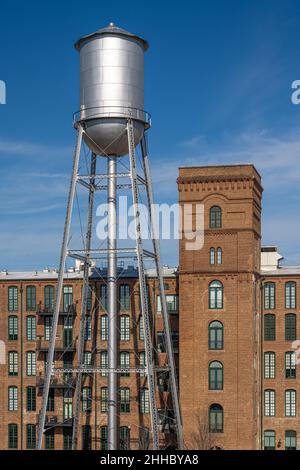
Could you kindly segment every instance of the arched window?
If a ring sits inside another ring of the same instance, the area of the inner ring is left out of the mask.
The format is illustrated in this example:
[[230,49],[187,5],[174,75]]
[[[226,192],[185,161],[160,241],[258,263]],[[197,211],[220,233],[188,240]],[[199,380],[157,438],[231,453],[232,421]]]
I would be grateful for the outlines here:
[[223,248],[219,247],[217,249],[217,265],[221,265],[222,263],[222,249]]
[[296,314],[286,314],[285,317],[285,340],[288,341],[292,341],[296,340],[297,331],[296,326]]
[[222,323],[218,321],[214,321],[209,324],[209,349],[214,350],[219,350],[223,349],[224,345],[224,331]]
[[8,310],[11,311],[18,311],[18,287],[14,286],[10,286],[9,288],[8,286]]
[[269,282],[264,284],[264,306],[265,310],[271,309],[275,309],[275,283],[273,282]]
[[220,207],[218,206],[214,206],[210,208],[210,228],[216,229],[217,228],[221,228],[222,226],[222,211]]
[[36,287],[34,286],[27,286],[26,289],[26,310],[28,311],[32,311],[36,310]]
[[296,431],[292,430],[286,430],[285,433],[285,450],[296,450],[297,448],[297,435]]
[[209,286],[209,308],[212,309],[222,309],[223,307],[223,286],[221,282],[216,280],[212,282],[211,282]]
[[285,308],[289,309],[294,308],[292,309],[296,308],[296,282],[292,281],[290,281],[285,283]]
[[102,284],[101,286],[100,284],[100,309],[106,311],[107,309],[108,303],[107,290],[107,286],[106,284]]
[[295,379],[296,377],[296,355],[295,351],[289,351],[285,353],[285,378],[290,379],[290,378]]
[[223,365],[218,361],[214,361],[209,364],[209,389],[212,390],[223,390],[223,378],[224,380],[223,373]]
[[264,337],[265,341],[274,341],[276,338],[276,319],[274,314],[268,314],[264,315]]
[[119,300],[120,310],[130,310],[130,294],[131,296],[130,290],[130,286],[127,284],[123,284],[119,286]]
[[224,424],[224,419],[223,415],[224,415],[222,406],[218,404],[212,404],[209,409],[209,431],[212,433],[221,433],[223,432]]
[[267,379],[274,379],[275,377],[276,357],[275,352],[269,351],[264,353],[264,378]]
[[271,430],[268,430],[264,431],[264,450],[275,450],[275,446],[276,436],[275,431]]
[[107,341],[108,339],[108,316],[106,315],[101,315],[100,320],[100,339],[103,341]]
[[128,315],[122,315],[118,318],[120,318],[120,340],[123,341],[129,341],[130,339],[130,316]]
[[215,248],[211,247],[210,250],[210,265],[214,265],[215,263]]
[[276,413],[276,403],[275,390],[269,389],[268,389],[264,391],[264,415],[267,417],[274,417]]
[[288,417],[295,417],[296,415],[296,390],[291,389],[285,391],[285,416]]
[[54,286],[50,285],[48,285],[44,287],[44,307],[46,312],[53,312],[54,306]]
[[126,450],[130,449],[130,428],[127,426],[121,426],[120,429],[120,446],[121,450]]

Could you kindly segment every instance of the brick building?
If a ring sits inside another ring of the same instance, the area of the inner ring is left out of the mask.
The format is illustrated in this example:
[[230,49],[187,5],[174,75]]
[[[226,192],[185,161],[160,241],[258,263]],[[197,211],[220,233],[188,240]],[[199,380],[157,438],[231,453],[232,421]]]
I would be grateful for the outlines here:
[[[261,207],[262,189],[260,176],[252,165],[180,168],[178,182],[179,202],[192,204],[196,213],[196,203],[204,206],[204,247],[198,251],[187,250],[184,237],[179,243],[179,269],[165,269],[165,287],[173,334],[173,344],[179,371],[180,398],[186,447],[203,449],[217,447],[226,449],[295,448],[300,445],[299,400],[295,347],[299,311],[300,267],[282,267],[276,247],[261,247]],[[44,370],[49,339],[57,272],[47,270],[33,273],[0,273],[0,373],[2,379],[0,385],[0,448],[31,449],[36,445],[36,428],[42,395]],[[123,448],[146,448],[149,444],[149,405],[146,379],[142,374],[119,376],[119,408],[120,444]],[[137,273],[133,266],[119,271],[120,365],[137,366],[145,362],[142,324],[140,315]],[[80,423],[79,448],[105,449],[107,442],[107,379],[103,373],[86,375],[83,384]],[[65,369],[75,364],[82,285],[82,271],[76,269],[67,271],[65,277],[57,341],[56,362]],[[89,320],[86,328],[85,361],[87,365],[105,366],[107,359],[107,329],[105,271],[94,268],[90,276]],[[65,372],[53,377],[47,413],[46,449],[70,449],[72,428],[72,374]],[[158,363],[163,365],[165,358],[157,281],[154,272],[148,271],[147,276],[151,308],[154,314],[154,333]],[[163,403],[167,398],[166,376],[158,376],[158,403]],[[168,422],[168,417],[160,413],[161,424]]]

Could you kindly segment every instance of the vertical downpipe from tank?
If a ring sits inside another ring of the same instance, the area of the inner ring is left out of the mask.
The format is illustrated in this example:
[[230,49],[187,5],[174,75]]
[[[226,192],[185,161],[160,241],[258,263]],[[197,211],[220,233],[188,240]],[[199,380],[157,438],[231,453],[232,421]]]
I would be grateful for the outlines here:
[[108,450],[116,450],[118,447],[117,422],[117,373],[115,370],[118,364],[118,328],[117,305],[117,275],[116,252],[117,221],[116,180],[116,156],[109,156],[107,157],[108,191],[107,197],[108,207],[108,240],[107,244],[108,252],[108,270],[107,274],[108,286],[108,366],[109,370],[108,377]]

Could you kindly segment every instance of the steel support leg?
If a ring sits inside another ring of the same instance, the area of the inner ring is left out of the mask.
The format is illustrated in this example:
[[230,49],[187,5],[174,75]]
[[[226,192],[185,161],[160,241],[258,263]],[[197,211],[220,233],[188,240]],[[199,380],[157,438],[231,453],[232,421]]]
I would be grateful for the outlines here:
[[61,299],[66,258],[70,232],[70,227],[76,184],[82,139],[83,130],[81,125],[78,126],[77,140],[73,160],[73,166],[68,198],[67,208],[62,245],[61,250],[59,269],[57,285],[56,297],[53,316],[52,331],[47,360],[43,393],[42,407],[40,413],[39,420],[38,441],[37,445],[38,449],[42,448],[47,405],[50,385],[56,338]]
[[[92,236],[93,211],[94,205],[95,182],[96,166],[96,154],[92,153],[91,160],[89,195],[88,204],[87,227],[85,242],[85,248],[87,251],[86,257],[84,265],[83,276],[82,299],[81,308],[80,325],[78,346],[77,353],[77,360],[79,369],[83,365],[85,334],[86,323],[87,301],[90,287],[89,286],[90,255]],[[73,428],[72,439],[72,450],[76,450],[78,443],[78,432],[80,409],[82,378],[82,372],[79,370],[77,374],[74,398]]]
[[151,338],[151,330],[146,282],[143,257],[143,247],[141,233],[141,226],[139,206],[138,195],[138,183],[136,165],[134,134],[132,121],[130,118],[127,123],[127,128],[130,164],[130,175],[132,186],[132,193],[134,213],[136,233],[136,242],[139,279],[141,303],[142,316],[144,324],[145,347],[146,357],[146,367],[148,380],[149,398],[150,411],[152,427],[153,441],[153,449],[159,449],[158,418],[155,389],[155,377],[153,353],[153,348]]
[[108,189],[108,240],[107,244],[108,250],[115,250],[108,253],[108,269],[107,273],[108,293],[108,366],[110,370],[108,374],[108,450],[117,450],[118,446],[117,413],[118,413],[117,387],[117,374],[115,371],[118,365],[118,327],[117,304],[117,264],[116,255],[117,219],[117,212],[116,189],[117,182],[116,173],[116,157],[107,157]]
[[155,261],[157,274],[159,285],[164,326],[166,352],[168,356],[168,362],[170,369],[169,375],[171,392],[174,411],[175,423],[177,438],[178,449],[184,449],[181,414],[180,409],[178,391],[178,387],[172,342],[171,337],[171,331],[164,288],[164,283],[160,253],[160,246],[156,224],[156,218],[152,186],[152,182],[149,162],[148,157],[146,138],[144,134],[141,144],[143,168],[146,182],[146,188],[148,204],[150,213],[151,235],[155,257]]

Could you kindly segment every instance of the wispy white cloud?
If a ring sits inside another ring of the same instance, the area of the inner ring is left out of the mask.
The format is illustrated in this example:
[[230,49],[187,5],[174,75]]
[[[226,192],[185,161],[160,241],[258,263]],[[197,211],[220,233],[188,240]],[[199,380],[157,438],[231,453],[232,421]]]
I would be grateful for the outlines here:
[[71,155],[73,150],[71,146],[51,146],[33,143],[24,141],[25,142],[14,141],[2,139],[0,137],[0,155],[11,155],[23,157],[55,157]]

